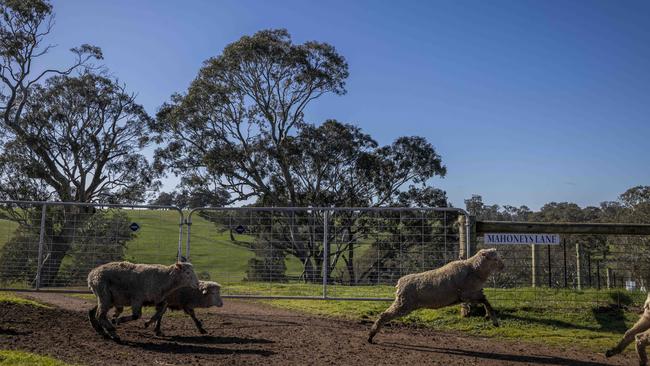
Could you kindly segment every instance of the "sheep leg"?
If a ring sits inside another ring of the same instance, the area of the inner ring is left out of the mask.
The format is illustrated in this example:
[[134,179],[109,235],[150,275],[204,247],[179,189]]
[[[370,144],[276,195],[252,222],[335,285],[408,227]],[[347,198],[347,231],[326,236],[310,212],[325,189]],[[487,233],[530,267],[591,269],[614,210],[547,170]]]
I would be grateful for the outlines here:
[[605,356],[610,357],[620,353],[634,340],[636,335],[650,329],[650,317],[646,317],[645,313],[629,330],[625,332],[623,339],[613,348],[606,351]]
[[88,317],[91,324],[91,325],[98,334],[106,338],[110,337],[109,336],[99,322],[97,318],[97,306],[94,306],[88,313]]
[[103,301],[98,301],[98,305],[96,313],[97,319],[102,328],[107,332],[109,337],[116,341],[120,340],[116,333],[116,330],[112,323],[108,319],[107,314],[111,307],[110,303]]
[[495,312],[491,305],[485,296],[484,296],[478,301],[485,307],[486,313],[486,317],[489,317],[495,327],[499,327],[499,322]]
[[154,330],[156,335],[158,336],[162,336],[164,335],[162,331],[161,330],[161,321],[163,316],[167,309],[167,302],[163,302],[156,305],[156,312],[149,320],[145,322],[145,328],[147,328],[151,323],[156,322],[156,325]]
[[189,315],[192,319],[194,321],[195,325],[201,334],[207,334],[208,332],[204,329],[201,321],[197,318],[195,314],[194,309],[188,308],[183,308],[184,312]]
[[402,300],[396,299],[390,307],[382,313],[373,325],[369,333],[368,339],[368,343],[373,343],[373,338],[379,331],[383,325],[393,319],[406,315],[412,311],[411,307],[404,306]]
[[122,316],[116,319],[115,322],[116,325],[136,320],[140,318],[142,313],[142,304],[140,303],[133,303],[131,304],[132,314],[128,316]]
[[648,330],[635,336],[636,341],[635,343],[636,349],[639,359],[639,364],[642,366],[646,366],[648,363],[648,359],[647,354],[645,349],[650,343],[650,330]]
[[116,305],[114,314],[113,314],[111,322],[114,324],[121,314],[123,312],[124,308],[125,307],[120,306],[117,306]]

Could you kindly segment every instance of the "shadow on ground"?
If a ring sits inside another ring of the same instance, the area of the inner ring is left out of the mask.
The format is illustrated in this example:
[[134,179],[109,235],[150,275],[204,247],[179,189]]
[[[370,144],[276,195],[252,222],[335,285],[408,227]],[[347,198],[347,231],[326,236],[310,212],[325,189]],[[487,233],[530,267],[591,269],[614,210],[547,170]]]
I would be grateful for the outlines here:
[[467,350],[411,345],[400,344],[398,343],[387,342],[385,343],[378,343],[379,346],[415,351],[433,353],[439,353],[451,355],[484,359],[525,363],[532,363],[544,365],[560,365],[583,366],[602,366],[607,364],[602,363],[576,360],[572,359],[553,356],[533,355],[522,355],[488,352],[484,352]]
[[173,342],[165,342],[161,343],[130,341],[123,341],[120,343],[126,346],[154,352],[176,354],[193,354],[216,355],[257,355],[266,357],[274,355],[276,352],[256,349],[238,349],[210,347],[185,343],[181,344]]
[[274,341],[263,339],[250,338],[232,337],[208,336],[174,336],[170,337],[166,337],[171,341],[176,342],[196,344],[266,344],[275,343]]

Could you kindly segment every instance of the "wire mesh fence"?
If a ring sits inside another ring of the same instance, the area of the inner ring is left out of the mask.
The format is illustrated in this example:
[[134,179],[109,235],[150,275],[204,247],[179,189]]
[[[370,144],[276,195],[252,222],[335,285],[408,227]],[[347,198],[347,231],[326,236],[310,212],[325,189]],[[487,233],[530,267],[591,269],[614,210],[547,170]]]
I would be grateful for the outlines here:
[[[184,213],[176,207],[0,201],[0,289],[27,290],[86,291],[86,274],[97,265],[116,260],[168,264],[180,257],[184,239],[186,257],[192,261],[199,278],[216,280],[222,284],[224,296],[246,297],[372,300],[391,300],[394,295],[394,285],[401,276],[436,268],[464,256],[467,245],[464,211],[451,208],[204,208]],[[644,301],[650,279],[650,237],[641,235],[563,235],[558,245],[496,245],[506,264],[505,270],[491,277],[485,290],[496,306],[545,306],[563,308],[594,306],[627,305]],[[480,235],[469,250],[474,251],[486,247]]]
[[393,286],[398,278],[406,274],[434,269],[459,258],[459,229],[457,223],[460,209],[425,209],[403,208],[378,209],[364,208],[240,208],[233,209],[205,208],[193,210],[189,215],[187,256],[191,259],[200,277],[216,279],[222,283],[224,295],[279,297],[287,296],[341,298],[358,300],[369,299],[391,299],[394,292]]
[[[572,308],[586,306],[626,306],[633,303],[642,304],[647,294],[647,288],[650,277],[650,237],[636,235],[562,235],[558,245],[489,245],[497,248],[504,259],[506,270],[491,277],[488,284],[492,298],[497,302],[516,304],[520,306],[540,304],[562,308]],[[477,249],[486,248],[483,238],[479,237]]]
[[181,211],[172,207],[127,205],[78,204],[72,203],[0,201],[0,287],[7,289],[46,289],[52,291],[87,291],[86,280],[89,271],[100,264],[121,260],[143,263],[174,263],[179,253],[183,216]]

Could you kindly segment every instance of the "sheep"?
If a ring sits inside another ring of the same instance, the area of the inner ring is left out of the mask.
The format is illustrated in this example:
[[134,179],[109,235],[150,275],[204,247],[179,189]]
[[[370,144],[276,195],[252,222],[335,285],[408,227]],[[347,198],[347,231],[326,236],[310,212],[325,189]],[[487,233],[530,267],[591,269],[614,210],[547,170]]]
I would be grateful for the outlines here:
[[639,365],[648,365],[648,359],[645,349],[650,343],[650,293],[649,293],[644,304],[643,309],[644,311],[640,318],[630,329],[626,331],[621,341],[614,347],[606,351],[605,356],[609,358],[610,357],[620,353],[634,340],[639,360]]
[[[155,332],[157,336],[162,336],[161,325],[162,318],[167,308],[174,310],[182,310],[191,317],[200,333],[207,334],[200,320],[196,318],[194,308],[208,308],[212,306],[221,307],[223,304],[220,294],[220,286],[218,283],[209,281],[199,281],[198,289],[186,287],[178,289],[167,296],[165,303],[154,304],[148,303],[144,305],[156,305],[156,314],[145,323],[145,327],[156,321]],[[124,307],[117,307],[113,317],[114,319],[118,318]]]
[[382,313],[373,325],[369,333],[368,342],[373,344],[373,338],[379,331],[382,325],[395,318],[404,316],[419,308],[430,308],[435,309],[461,303],[479,303],[483,304],[487,312],[486,316],[492,320],[494,326],[498,327],[499,323],[494,311],[483,292],[483,286],[491,273],[503,270],[504,264],[496,249],[483,249],[469,259],[455,261],[437,269],[419,273],[406,275],[399,279],[396,286],[396,298],[389,308]]
[[178,288],[185,287],[197,288],[199,281],[190,263],[176,263],[169,266],[145,264],[135,264],[127,262],[112,262],[97,267],[90,271],[88,278],[88,285],[97,299],[97,306],[93,307],[88,313],[91,324],[98,334],[116,341],[120,340],[116,333],[114,325],[107,318],[107,313],[111,307],[132,306],[132,315],[115,319],[115,325],[139,319],[141,315],[141,309],[144,303],[150,303],[155,304],[164,303],[166,297]]

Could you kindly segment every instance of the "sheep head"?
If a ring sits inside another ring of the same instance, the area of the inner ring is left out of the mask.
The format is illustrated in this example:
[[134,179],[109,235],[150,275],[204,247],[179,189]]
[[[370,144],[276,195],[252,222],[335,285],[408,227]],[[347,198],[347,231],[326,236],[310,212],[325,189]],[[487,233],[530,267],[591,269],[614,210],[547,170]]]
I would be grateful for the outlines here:
[[214,306],[219,307],[224,306],[220,294],[220,284],[215,282],[207,281],[199,281],[199,290],[207,302],[205,305],[208,306]]
[[482,271],[491,273],[495,272],[499,272],[504,269],[505,265],[501,257],[495,248],[491,248],[489,249],[483,249],[479,251],[476,255],[477,259],[476,268],[481,269]]

